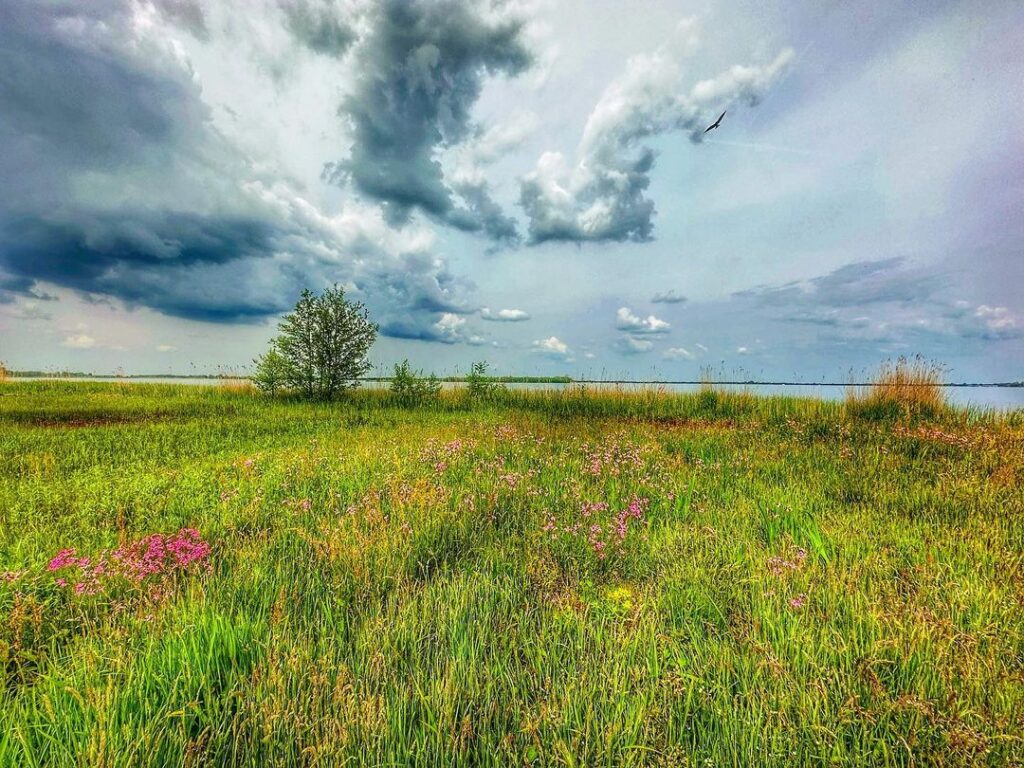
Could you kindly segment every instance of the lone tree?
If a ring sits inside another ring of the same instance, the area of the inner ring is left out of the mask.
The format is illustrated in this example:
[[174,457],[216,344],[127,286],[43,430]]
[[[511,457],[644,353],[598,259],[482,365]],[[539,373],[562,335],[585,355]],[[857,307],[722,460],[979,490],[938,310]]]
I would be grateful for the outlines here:
[[371,368],[366,356],[376,337],[378,326],[371,322],[363,304],[346,300],[343,289],[336,285],[317,295],[305,289],[293,311],[286,315],[279,324],[279,335],[273,340],[267,353],[255,360],[256,370],[253,380],[257,387],[272,394],[281,388],[297,391],[307,398],[329,399],[358,384],[358,379]]

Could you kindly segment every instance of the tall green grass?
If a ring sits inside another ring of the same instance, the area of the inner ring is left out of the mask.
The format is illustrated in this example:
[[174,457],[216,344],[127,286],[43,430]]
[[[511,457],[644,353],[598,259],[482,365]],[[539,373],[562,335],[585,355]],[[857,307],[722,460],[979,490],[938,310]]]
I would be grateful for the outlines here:
[[[851,405],[705,390],[684,396],[655,391],[497,391],[476,399],[452,390],[418,407],[404,407],[384,391],[363,390],[336,404],[312,404],[214,387],[47,382],[0,385],[0,570],[18,575],[0,582],[0,765],[1012,765],[1024,761],[1024,500],[1024,429],[1018,415],[960,411],[866,413]],[[63,546],[94,554],[153,532],[169,532],[195,526],[213,546],[212,571],[179,576],[160,602],[125,593],[79,596],[57,585],[45,564]],[[646,505],[641,520],[629,519],[623,543],[599,553],[586,534],[596,522],[608,536],[619,512],[639,497]]]

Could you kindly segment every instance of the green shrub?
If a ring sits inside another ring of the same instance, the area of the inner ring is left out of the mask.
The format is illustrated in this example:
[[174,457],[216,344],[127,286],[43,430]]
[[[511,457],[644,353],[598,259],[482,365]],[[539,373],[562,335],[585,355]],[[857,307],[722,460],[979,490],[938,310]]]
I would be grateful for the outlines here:
[[263,393],[274,395],[286,386],[288,381],[288,362],[274,346],[263,355],[254,361],[256,368],[252,380],[253,384]]
[[415,406],[437,398],[441,389],[441,382],[433,373],[428,377],[424,377],[421,371],[413,371],[407,359],[401,363],[394,366],[394,372],[391,382],[390,391],[395,400],[404,406]]
[[481,361],[472,364],[470,372],[466,378],[467,392],[471,399],[490,399],[503,389],[501,383],[493,377],[487,375],[489,367],[487,362]]

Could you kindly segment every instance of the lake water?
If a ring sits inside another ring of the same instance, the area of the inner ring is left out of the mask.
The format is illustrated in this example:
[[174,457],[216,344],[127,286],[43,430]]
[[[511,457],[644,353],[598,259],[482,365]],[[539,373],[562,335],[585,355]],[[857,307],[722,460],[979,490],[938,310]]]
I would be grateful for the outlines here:
[[[988,386],[966,387],[946,386],[945,390],[948,400],[956,405],[1003,409],[1024,409],[1024,387],[1004,387]],[[842,399],[847,391],[845,385],[841,386],[814,384],[761,384],[757,385],[718,385],[723,389],[731,391],[747,391],[755,394],[818,398],[827,400]],[[54,380],[176,384],[199,386],[217,386],[222,380],[214,378],[199,378],[147,377],[133,378],[97,377],[64,379],[58,376],[39,378]],[[586,387],[592,389],[616,389],[631,391],[653,388],[674,392],[693,392],[699,390],[699,384],[646,384],[586,383]],[[566,384],[552,383],[514,383],[506,385],[514,389],[556,390],[579,385],[575,383]],[[387,387],[389,382],[363,382],[366,387]],[[463,383],[453,382],[444,382],[445,387],[461,387]],[[25,377],[15,381],[39,380]]]

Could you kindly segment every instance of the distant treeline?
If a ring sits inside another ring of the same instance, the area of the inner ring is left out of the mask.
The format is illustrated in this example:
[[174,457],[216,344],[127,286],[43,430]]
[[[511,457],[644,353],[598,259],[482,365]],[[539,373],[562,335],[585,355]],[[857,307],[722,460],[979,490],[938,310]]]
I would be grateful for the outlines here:
[[17,378],[82,378],[87,379],[96,378],[109,379],[113,378],[122,379],[219,379],[225,378],[232,379],[248,377],[223,374],[123,374],[119,373],[107,374],[98,374],[75,371],[56,371],[22,370],[20,371],[9,371],[7,375]]
[[[569,376],[483,376],[480,380],[502,384],[593,384],[652,385],[697,384],[759,386],[769,385],[790,386],[875,386],[873,382],[819,382],[732,380],[684,381],[654,380],[650,381],[634,380],[607,380],[575,379]],[[249,376],[223,373],[210,374],[96,374],[77,371],[53,371],[24,370],[20,371],[7,371],[7,376],[14,378],[151,379],[208,379],[212,380],[227,379],[231,380],[248,379]],[[967,382],[947,382],[936,384],[940,387],[967,388],[976,387],[1024,387],[1024,380],[1017,381],[973,383]],[[464,376],[449,375],[437,378],[440,382],[455,383],[465,383],[468,379]],[[394,377],[388,376],[364,377],[358,380],[368,382],[389,382]]]
[[[89,378],[150,379],[248,379],[248,376],[228,374],[95,374],[76,371],[49,371],[26,370],[22,371],[9,371],[10,377],[33,378]],[[538,383],[569,384],[574,382],[570,376],[484,376],[484,380],[497,383],[522,383],[529,384]],[[462,383],[467,381],[466,376],[452,376],[437,377],[442,382]],[[359,380],[369,382],[391,382],[392,376],[381,377],[365,377]]]
[[[503,383],[544,383],[567,384],[573,383],[573,379],[568,376],[484,376],[480,379],[488,382]],[[437,378],[440,382],[463,383],[467,381],[467,376],[445,376]],[[393,377],[365,377],[362,381],[389,382]]]

